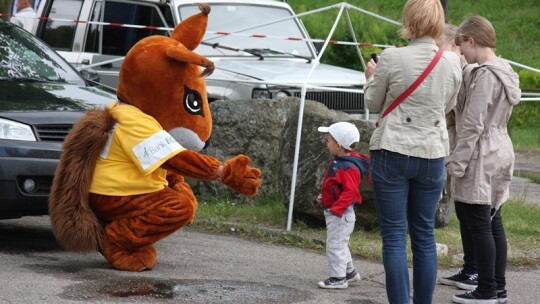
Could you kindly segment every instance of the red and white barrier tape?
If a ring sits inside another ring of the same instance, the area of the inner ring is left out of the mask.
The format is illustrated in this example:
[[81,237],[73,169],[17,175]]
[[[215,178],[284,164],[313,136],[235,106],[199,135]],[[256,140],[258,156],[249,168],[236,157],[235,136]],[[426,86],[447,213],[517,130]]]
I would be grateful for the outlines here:
[[[118,23],[77,20],[56,18],[40,17],[36,17],[35,19],[46,21],[53,21],[71,23],[82,23],[107,26],[116,27],[134,28],[141,29],[154,30],[173,31],[174,28],[143,25],[138,25]],[[263,34],[248,34],[228,32],[218,31],[206,31],[207,34],[213,34],[223,36],[239,36],[252,38],[265,39],[287,40],[292,41],[309,41],[315,43],[324,43],[325,39],[310,39],[299,37],[276,36]],[[389,45],[369,43],[359,43],[333,40],[329,40],[328,44],[339,45],[348,45],[364,47],[368,46],[385,48],[396,47],[393,45]],[[0,13],[0,17],[11,17],[15,15],[5,14]]]

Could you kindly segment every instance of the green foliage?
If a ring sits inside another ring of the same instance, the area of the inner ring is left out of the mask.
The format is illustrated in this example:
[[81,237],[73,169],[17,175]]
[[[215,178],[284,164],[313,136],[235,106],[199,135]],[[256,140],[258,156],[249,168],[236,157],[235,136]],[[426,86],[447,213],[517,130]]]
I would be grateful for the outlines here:
[[513,110],[512,115],[509,122],[509,127],[512,131],[516,128],[523,128],[540,129],[540,102],[536,102],[522,102],[515,106],[514,106]]
[[528,128],[516,128],[510,129],[510,136],[512,140],[513,146],[515,151],[526,152],[533,152],[540,153],[540,129],[527,127]]
[[508,127],[512,142],[516,151],[540,151],[540,102],[536,101],[529,102],[522,102],[515,106],[513,109],[512,115],[509,121]]
[[[360,44],[378,44],[403,45],[405,42],[399,38],[399,27],[386,22],[382,22],[375,18],[354,10],[349,10],[352,25],[356,40]],[[355,47],[350,45],[331,45],[330,43],[325,51],[321,61],[327,63],[358,70],[364,70],[362,63],[359,58]],[[326,39],[329,35],[339,11],[338,9],[325,10],[327,11],[307,15],[301,18],[312,38],[321,39]],[[300,13],[338,3],[335,1],[287,1],[297,13]],[[344,13],[339,20],[338,24],[331,40],[353,42],[354,40]],[[361,51],[363,59],[367,62],[369,60],[371,53],[380,53],[381,49],[373,46],[362,46]],[[384,3],[388,3],[392,1],[378,1]],[[367,28],[371,29],[368,31],[364,30]],[[376,5],[379,7],[380,3]]]
[[[497,33],[497,54],[507,59],[535,68],[540,68],[540,20],[538,16],[540,12],[540,0],[497,0],[489,1],[464,0],[460,1],[448,1],[447,8],[447,22],[458,25],[467,18],[476,15],[482,15],[491,21]],[[407,44],[399,37],[399,26],[390,23],[361,12],[350,9],[349,13],[358,42],[391,45],[403,45]],[[348,3],[362,9],[385,17],[400,22],[405,0],[349,0]],[[337,15],[339,7],[301,17],[312,38],[323,39],[327,37]],[[330,45],[322,57],[322,62],[333,64],[354,69],[363,70],[361,63],[354,46],[336,45]],[[289,0],[287,1],[297,13],[300,13],[337,4],[340,0],[320,0],[316,1],[308,0]],[[343,15],[331,39],[340,41],[353,41],[346,20]],[[540,88],[536,76],[530,85],[528,76],[523,80],[529,88]],[[364,59],[368,59],[372,51],[363,48],[362,52]]]
[[523,89],[540,89],[540,73],[534,72],[530,70],[522,70],[517,74],[519,75],[520,83],[520,88]]

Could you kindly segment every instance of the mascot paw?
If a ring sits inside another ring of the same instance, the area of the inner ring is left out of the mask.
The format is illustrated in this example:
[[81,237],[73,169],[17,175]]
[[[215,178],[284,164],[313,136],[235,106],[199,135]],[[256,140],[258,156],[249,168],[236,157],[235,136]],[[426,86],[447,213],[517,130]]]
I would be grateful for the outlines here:
[[110,242],[105,242],[102,254],[113,267],[119,270],[137,272],[152,269],[157,262],[157,251],[153,245],[146,246],[137,250],[126,250]]
[[250,158],[244,155],[239,155],[223,163],[223,172],[221,178],[222,183],[228,186],[233,190],[239,193],[249,196],[253,196],[257,193],[260,182],[259,175],[260,177],[261,171],[257,168],[249,167]]

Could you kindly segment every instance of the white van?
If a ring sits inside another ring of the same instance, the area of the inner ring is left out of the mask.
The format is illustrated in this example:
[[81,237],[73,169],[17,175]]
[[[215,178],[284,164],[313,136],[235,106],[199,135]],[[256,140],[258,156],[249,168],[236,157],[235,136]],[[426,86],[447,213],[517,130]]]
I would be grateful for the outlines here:
[[[307,78],[317,52],[307,32],[288,4],[279,1],[263,0],[209,0],[204,2],[212,6],[206,35],[196,52],[207,57],[215,63],[216,70],[207,80],[208,100],[226,99],[277,98],[289,96],[300,96],[301,85]],[[77,68],[90,67],[100,73],[100,82],[116,88],[118,81],[118,71],[123,57],[138,40],[150,35],[168,35],[176,24],[199,11],[196,2],[184,0],[41,0],[37,12],[41,19],[34,28],[34,34],[45,41]],[[355,113],[364,113],[364,106],[362,88],[365,83],[364,72],[324,64],[320,64],[310,78],[312,89],[308,90],[305,98],[322,102],[332,109]],[[329,89],[323,87],[352,89],[356,91]]]

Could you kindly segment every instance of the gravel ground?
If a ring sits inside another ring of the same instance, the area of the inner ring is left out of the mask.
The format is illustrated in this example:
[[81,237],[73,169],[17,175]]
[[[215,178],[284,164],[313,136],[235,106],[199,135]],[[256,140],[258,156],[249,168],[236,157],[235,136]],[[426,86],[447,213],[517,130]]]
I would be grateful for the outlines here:
[[[514,177],[511,184],[510,193],[512,199],[523,200],[528,203],[540,205],[540,184],[532,183],[529,179],[518,177]],[[516,153],[515,170],[535,172],[540,172],[540,153]]]

